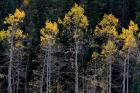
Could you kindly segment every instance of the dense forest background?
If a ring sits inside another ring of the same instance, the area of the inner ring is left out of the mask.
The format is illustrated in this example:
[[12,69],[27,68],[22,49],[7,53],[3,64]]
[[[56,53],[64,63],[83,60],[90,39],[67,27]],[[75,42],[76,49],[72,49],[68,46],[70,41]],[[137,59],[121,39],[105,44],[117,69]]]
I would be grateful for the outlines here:
[[0,0],[0,93],[140,93],[140,33],[139,29],[140,23],[140,0]]

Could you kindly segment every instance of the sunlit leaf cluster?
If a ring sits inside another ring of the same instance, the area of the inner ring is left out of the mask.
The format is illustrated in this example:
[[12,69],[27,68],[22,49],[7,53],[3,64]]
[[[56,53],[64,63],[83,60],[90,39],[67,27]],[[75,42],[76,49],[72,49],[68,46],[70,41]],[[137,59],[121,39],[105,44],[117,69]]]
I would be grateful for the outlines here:
[[77,26],[78,27],[82,28],[86,28],[88,25],[88,20],[86,16],[84,14],[84,9],[80,6],[77,4],[76,3],[66,15],[65,13],[65,16],[62,22],[59,18],[59,23],[61,23],[65,26],[68,26],[73,24]]
[[20,40],[24,39],[26,36],[23,32],[18,26],[19,26],[19,23],[23,22],[23,21],[25,17],[25,12],[22,10],[16,9],[15,13],[13,14],[9,14],[9,16],[5,18],[5,19],[4,23],[7,24],[9,24],[8,28],[6,29],[8,30],[4,30],[0,31],[0,40],[3,41],[5,40],[9,42],[10,44],[11,40],[13,34],[14,38],[15,42],[16,41],[15,45],[16,45],[17,41],[19,46],[19,41],[21,46],[21,41]]
[[120,38],[123,40],[124,44],[123,49],[134,48],[132,47],[137,47],[136,41],[136,37],[134,35],[135,33],[138,29],[137,23],[136,25],[133,21],[130,21],[130,25],[129,23],[128,29],[123,28],[122,31],[122,35],[121,33]]
[[55,21],[54,23],[48,20],[47,20],[45,24],[45,27],[44,27],[40,30],[41,36],[40,35],[41,41],[41,45],[52,44],[56,43],[55,42],[55,37],[59,30],[58,27],[57,23]]
[[5,18],[5,19],[4,23],[7,24],[14,25],[20,23],[18,22],[22,22],[25,16],[25,12],[22,10],[16,9],[15,13],[13,14],[9,14],[9,16]]
[[106,55],[110,55],[114,54],[117,50],[116,46],[113,41],[109,40],[106,45],[103,46],[102,54]]
[[95,35],[100,36],[104,36],[102,37],[107,36],[108,37],[113,36],[117,37],[118,33],[116,28],[118,25],[118,20],[114,15],[110,14],[106,15],[108,14],[105,14],[102,21],[96,26],[95,31]]

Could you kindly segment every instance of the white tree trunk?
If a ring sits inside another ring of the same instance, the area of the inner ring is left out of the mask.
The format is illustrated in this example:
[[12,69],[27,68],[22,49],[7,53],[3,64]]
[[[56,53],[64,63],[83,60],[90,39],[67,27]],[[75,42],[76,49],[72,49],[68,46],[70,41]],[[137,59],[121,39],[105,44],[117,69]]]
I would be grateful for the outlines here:
[[96,64],[95,62],[95,66],[94,70],[95,68],[94,73],[94,78],[93,76],[94,80],[94,86],[93,93],[96,93],[96,83],[95,85],[96,79],[96,74],[97,76],[96,69]]
[[[130,48],[128,50],[127,58],[126,56],[124,63],[124,67],[123,78],[123,93],[127,92],[128,93],[129,93],[129,60]],[[126,80],[127,80],[127,81],[126,82]],[[126,86],[126,84],[127,84],[127,85]]]
[[43,89],[44,77],[45,72],[46,60],[47,53],[47,49],[45,49],[45,58],[44,59],[42,72],[41,77],[40,89],[40,93],[43,93]]
[[47,72],[46,85],[46,93],[51,93],[51,59],[52,61],[51,57],[51,53],[52,49],[51,51],[51,45],[48,45],[48,49],[47,60]]
[[59,84],[61,83],[59,83],[60,73],[60,64],[58,62],[58,70],[57,75],[58,73],[57,80],[57,93],[61,92],[59,91],[60,89],[59,90],[60,86]]
[[78,61],[77,63],[78,59],[77,56],[78,58],[78,45],[79,47],[78,42],[76,42],[75,57],[75,93],[79,93],[78,84],[79,86],[78,81],[79,81],[78,78]]
[[46,93],[50,93],[47,91],[49,90],[48,85],[49,87],[48,79],[49,81],[49,66],[48,68],[49,62],[49,57],[48,59],[49,55],[49,51],[48,49],[47,58],[47,70],[46,83]]
[[109,93],[111,93],[112,83],[112,64],[111,55],[109,55]]
[[126,74],[127,80],[127,93],[129,93],[129,60],[127,63],[127,76]]
[[17,93],[19,92],[19,88],[20,78],[20,64],[22,61],[22,57],[23,57],[22,53],[22,49],[18,49],[17,51],[18,55],[17,54],[18,58],[18,59],[17,63],[18,61],[17,66],[17,77],[18,75],[17,80],[17,84],[16,87],[17,85],[16,92]]
[[49,81],[48,79],[49,85],[49,92],[47,93],[51,93],[51,46],[49,46]]
[[27,81],[28,83],[27,78],[28,66],[29,59],[29,55],[28,53],[28,57],[25,70],[25,93],[27,93]]
[[127,92],[126,91],[126,65],[127,57],[124,62],[123,73],[123,93]]
[[[18,78],[17,76],[17,83],[16,87],[17,85],[16,93],[18,93],[19,87],[19,77],[20,73],[19,68],[19,62],[21,61],[18,61],[17,74]],[[20,54],[19,53],[19,55],[20,55]]]
[[16,25],[14,25],[12,31],[11,40],[10,44],[11,42],[10,47],[10,58],[8,70],[8,93],[12,93],[12,81],[11,83],[12,75],[11,77],[12,71],[12,67],[13,57],[13,53],[14,41],[14,37],[16,29],[16,26],[15,28]]
[[127,91],[125,92],[129,93],[129,59],[130,47],[128,50],[128,54],[127,67],[127,71],[126,75],[127,79]]

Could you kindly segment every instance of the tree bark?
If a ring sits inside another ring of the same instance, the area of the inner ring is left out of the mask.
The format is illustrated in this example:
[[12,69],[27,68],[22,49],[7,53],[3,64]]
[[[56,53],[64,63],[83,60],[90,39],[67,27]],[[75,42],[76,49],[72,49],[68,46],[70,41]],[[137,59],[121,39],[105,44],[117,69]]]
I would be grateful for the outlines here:
[[123,93],[127,92],[126,91],[126,66],[127,58],[125,58],[123,70]]
[[12,73],[12,67],[13,57],[13,53],[14,41],[14,37],[16,29],[16,25],[14,23],[12,30],[11,40],[10,44],[11,42],[10,47],[10,58],[8,70],[8,93],[12,93],[12,81],[11,83],[12,75],[11,77]]
[[29,59],[29,55],[28,53],[28,57],[25,70],[25,93],[29,92],[28,91],[27,88],[28,90],[27,85],[27,81],[28,83],[27,78],[28,69]]
[[96,93],[96,83],[95,85],[96,79],[96,74],[97,76],[96,69],[96,64],[95,62],[95,66],[94,70],[95,68],[94,73],[94,78],[93,76],[94,80],[94,86],[93,93]]
[[51,59],[52,61],[51,56],[51,50],[52,46],[50,45],[48,45],[48,49],[47,58],[47,72],[46,85],[46,93],[50,93],[51,91]]
[[51,93],[51,46],[49,44],[49,82],[48,80],[49,84],[49,93]]
[[75,93],[79,93],[78,84],[79,86],[78,81],[78,61],[77,63],[78,59],[77,56],[78,58],[78,42],[76,42],[75,57]]
[[[17,77],[18,75],[17,79],[17,83],[16,87],[17,85],[16,93],[18,93],[19,87],[19,77],[20,73],[19,68],[19,62],[20,62],[18,58],[17,72]],[[20,55],[19,53],[18,55]]]
[[45,49],[45,58],[44,59],[42,72],[41,79],[40,89],[40,93],[43,93],[43,89],[44,77],[45,71],[46,61],[47,49]]
[[109,55],[109,93],[111,93],[112,83],[112,64],[111,55]]
[[127,67],[127,75],[126,73],[127,81],[127,93],[129,93],[129,57],[130,49],[128,49],[128,54]]

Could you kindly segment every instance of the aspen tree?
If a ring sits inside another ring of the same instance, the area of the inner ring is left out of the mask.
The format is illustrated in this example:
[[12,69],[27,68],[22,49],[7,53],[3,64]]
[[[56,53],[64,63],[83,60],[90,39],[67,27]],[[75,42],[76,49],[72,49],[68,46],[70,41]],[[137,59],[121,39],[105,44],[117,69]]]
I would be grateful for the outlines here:
[[[47,20],[45,24],[45,27],[44,27],[40,30],[41,36],[40,35],[41,41],[41,47],[44,48],[45,52],[45,56],[43,66],[42,72],[40,89],[40,93],[43,93],[43,88],[44,78],[46,63],[47,65],[47,71],[46,86],[46,93],[50,93],[51,91],[51,66],[52,58],[51,60],[52,56],[51,58],[52,51],[52,47],[55,43],[56,39],[56,36],[59,30],[58,31],[58,26],[56,22],[54,22],[54,23],[48,20]],[[47,64],[46,62],[47,60]]]
[[[0,40],[4,40],[8,41],[9,46],[10,44],[10,48],[9,51],[10,49],[10,54],[9,56],[10,58],[8,70],[8,93],[12,93],[12,80],[11,82],[12,78],[12,71],[13,59],[14,53],[13,55],[14,50],[14,46],[15,48],[18,44],[19,47],[22,43],[18,43],[22,41],[20,41],[18,40],[25,38],[25,35],[24,35],[22,30],[18,27],[20,22],[21,23],[22,23],[25,16],[25,12],[22,10],[16,9],[15,13],[13,14],[9,14],[9,16],[5,18],[5,19],[4,23],[7,24],[9,24],[9,26],[7,30],[6,31],[2,31],[0,32],[1,34],[0,38],[2,39]],[[15,41],[17,42],[14,42]]]
[[118,25],[118,20],[114,15],[110,14],[107,15],[106,13],[103,17],[102,21],[100,21],[100,22],[95,28],[95,35],[98,37],[111,39],[115,37],[115,39],[118,35],[117,28],[116,28]]
[[[93,92],[94,93],[96,93],[97,85],[97,78],[99,74],[98,71],[99,67],[98,69],[98,65],[99,63],[98,62],[99,58],[98,60],[99,54],[97,52],[93,52],[92,57],[92,61],[94,64],[93,68],[94,66],[94,75],[93,73],[94,84],[92,85],[94,85],[93,89],[94,87]],[[90,70],[91,70],[91,69],[90,68]]]
[[[104,53],[105,51],[105,50],[109,52],[108,56],[106,56],[109,62],[108,61],[107,72],[107,77],[108,89],[105,89],[109,92],[107,93],[111,93],[112,83],[112,60],[111,55],[112,57],[111,50],[113,54],[113,50],[111,49],[109,51],[109,48],[113,48],[115,49],[115,47],[113,43],[114,42],[115,42],[118,36],[117,28],[118,24],[118,20],[114,15],[110,14],[107,15],[106,13],[103,17],[102,21],[95,27],[95,33],[96,37],[101,38],[102,40],[102,44],[100,45],[105,45],[103,49],[106,49],[101,52],[104,54],[106,53]],[[106,44],[107,42],[107,46]]]
[[64,18],[61,22],[61,20],[58,21],[62,24],[63,24],[64,28],[65,29],[70,29],[66,32],[64,29],[64,31],[63,33],[66,34],[68,33],[68,40],[73,40],[75,44],[75,64],[74,62],[75,70],[75,93],[79,93],[79,74],[78,59],[79,49],[80,41],[83,39],[82,32],[83,34],[82,30],[87,28],[88,24],[88,20],[86,16],[84,14],[84,9],[80,6],[77,4],[75,4],[68,13],[66,13]]
[[112,93],[111,89],[112,87],[112,64],[114,60],[113,56],[117,50],[115,45],[114,42],[110,41],[109,40],[105,46],[103,46],[102,54],[104,54],[106,56],[108,64],[109,64],[108,67],[109,65],[109,69],[108,70],[109,72],[108,75],[109,73],[108,78],[108,84],[109,82],[108,87],[108,93]]
[[[125,56],[124,59],[124,65],[123,68],[124,66],[123,71],[123,91],[122,89],[123,93],[129,93],[129,61],[131,54],[132,53],[134,49],[138,47],[136,41],[136,39],[134,35],[135,33],[138,29],[138,25],[136,24],[132,21],[130,21],[130,23],[128,27],[128,29],[123,28],[122,31],[122,35],[121,33],[120,37],[124,43],[123,47],[121,51],[122,52],[124,53],[121,53]],[[127,85],[125,84],[127,83]],[[127,82],[126,81],[127,79]]]

